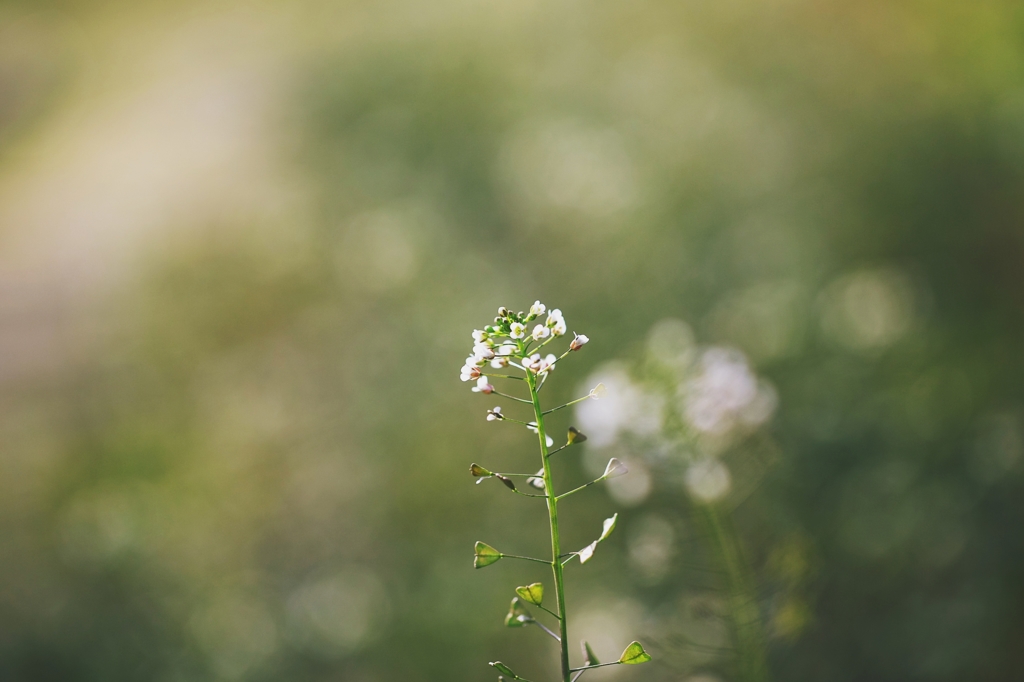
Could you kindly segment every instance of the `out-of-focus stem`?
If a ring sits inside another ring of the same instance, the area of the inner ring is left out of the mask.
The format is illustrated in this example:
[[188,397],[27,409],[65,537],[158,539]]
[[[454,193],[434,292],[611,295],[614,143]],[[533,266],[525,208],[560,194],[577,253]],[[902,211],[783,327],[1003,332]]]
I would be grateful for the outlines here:
[[698,509],[704,519],[710,539],[726,573],[729,607],[738,660],[738,678],[744,682],[768,682],[770,678],[767,666],[761,620],[749,574],[735,533],[728,527],[713,504],[700,504]]

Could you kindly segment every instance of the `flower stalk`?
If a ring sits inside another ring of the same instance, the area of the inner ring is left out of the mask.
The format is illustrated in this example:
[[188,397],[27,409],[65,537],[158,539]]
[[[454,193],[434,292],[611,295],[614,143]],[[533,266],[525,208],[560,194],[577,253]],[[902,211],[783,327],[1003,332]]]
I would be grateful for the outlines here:
[[545,490],[547,498],[552,554],[551,564],[555,589],[560,635],[560,649],[561,675],[563,682],[571,682],[570,677],[571,672],[568,653],[567,621],[565,605],[563,565],[558,558],[561,554],[558,520],[558,503],[554,488],[546,438],[544,417],[536,387],[535,375],[528,373],[527,379],[534,410],[543,465]]

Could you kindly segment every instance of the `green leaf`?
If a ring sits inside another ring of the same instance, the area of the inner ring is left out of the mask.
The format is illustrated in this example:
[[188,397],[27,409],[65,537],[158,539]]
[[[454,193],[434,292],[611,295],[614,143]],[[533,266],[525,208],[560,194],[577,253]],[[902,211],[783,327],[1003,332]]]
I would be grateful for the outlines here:
[[475,556],[474,561],[474,568],[481,568],[494,563],[502,557],[501,553],[494,548],[482,542],[477,541],[474,547]]
[[603,531],[597,542],[600,542],[604,540],[612,533],[616,526],[617,518],[617,513],[603,522]]
[[581,641],[584,657],[584,666],[592,666],[599,665],[599,661],[587,641]]
[[494,662],[490,662],[489,665],[493,667],[503,674],[511,676],[514,679],[520,679],[519,676],[506,665],[499,661]]
[[624,664],[639,664],[647,662],[651,660],[651,656],[647,653],[639,642],[634,641],[625,649],[618,662]]
[[493,473],[475,463],[472,463],[470,468],[470,472],[472,476],[479,478],[493,475]]
[[[528,681],[514,673],[508,666],[499,661],[491,662],[489,664],[500,672],[503,673],[513,680],[524,682],[528,682]],[[502,676],[499,676],[499,682],[506,682],[506,677]]]
[[567,441],[567,445],[584,442],[587,440],[587,436],[578,430],[574,427],[570,426],[568,430]]
[[513,628],[523,627],[534,620],[532,616],[529,612],[523,605],[519,597],[512,598],[510,610],[505,619],[505,626]]
[[517,587],[515,591],[525,602],[538,606],[542,605],[544,590],[542,583],[534,583],[530,585]]

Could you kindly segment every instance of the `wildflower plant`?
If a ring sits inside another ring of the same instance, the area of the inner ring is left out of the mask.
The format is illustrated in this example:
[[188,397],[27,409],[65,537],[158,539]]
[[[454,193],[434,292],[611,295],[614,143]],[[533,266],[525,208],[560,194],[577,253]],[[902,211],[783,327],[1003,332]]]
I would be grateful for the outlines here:
[[[554,592],[553,609],[545,598],[545,588],[541,582],[517,587],[504,623],[510,629],[536,625],[560,645],[560,682],[574,682],[592,668],[624,664],[640,664],[652,659],[639,642],[630,643],[617,661],[600,664],[587,641],[582,642],[583,665],[571,668],[568,645],[568,617],[566,613],[564,571],[574,558],[584,565],[593,557],[597,548],[615,529],[617,514],[605,520],[599,537],[584,548],[566,553],[562,551],[559,530],[559,503],[593,484],[626,474],[626,467],[613,457],[599,478],[560,494],[554,488],[551,457],[563,450],[586,441],[586,436],[574,427],[568,427],[565,444],[553,449],[554,441],[544,424],[547,415],[588,399],[599,399],[606,389],[600,384],[583,397],[546,410],[542,406],[539,394],[559,362],[588,343],[588,337],[576,333],[561,356],[542,352],[553,342],[565,336],[568,328],[560,309],[549,310],[538,300],[528,311],[515,313],[502,307],[493,323],[473,332],[474,346],[461,371],[461,381],[474,382],[473,392],[497,396],[529,407],[533,418],[517,419],[496,406],[486,412],[486,419],[524,426],[537,435],[542,467],[534,473],[498,473],[473,462],[469,471],[478,482],[493,478],[518,495],[546,501],[551,543],[551,559],[541,559],[504,553],[483,542],[476,542],[474,550],[474,568],[483,568],[505,558],[541,563],[551,566]],[[525,680],[504,663],[496,661],[489,664],[499,672],[499,680]],[[553,630],[534,617],[527,606],[535,607],[555,621]],[[512,385],[511,392],[526,386],[528,398],[500,391],[492,381]],[[523,479],[523,490],[514,479]]]

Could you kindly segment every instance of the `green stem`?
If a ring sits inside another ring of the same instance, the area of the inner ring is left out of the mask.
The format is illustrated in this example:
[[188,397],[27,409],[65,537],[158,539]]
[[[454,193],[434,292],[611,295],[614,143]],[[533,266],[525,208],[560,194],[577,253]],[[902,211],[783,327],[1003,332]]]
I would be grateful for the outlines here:
[[501,558],[509,558],[529,561],[543,564],[550,565],[550,562],[545,560],[529,557],[524,556],[507,554],[501,553]]
[[552,559],[551,563],[554,581],[560,630],[560,644],[561,676],[562,682],[570,682],[571,678],[568,651],[567,622],[565,605],[563,567],[559,559],[561,554],[558,521],[557,504],[546,442],[546,432],[536,384],[536,375],[528,371],[526,377],[536,418],[537,430],[542,457],[543,469],[543,477],[547,499],[551,537]]
[[575,404],[581,402],[590,398],[592,396],[588,395],[582,397],[574,400],[555,408],[553,408],[544,412],[545,415]]
[[517,489],[513,489],[512,492],[519,495],[528,497],[537,498],[545,498],[548,496],[546,495],[535,494],[527,493],[523,492]]
[[591,665],[582,667],[583,668],[572,669],[572,672],[578,672],[594,668],[604,667],[621,664],[620,660],[614,662],[595,664]]
[[603,480],[604,480],[603,475],[602,477],[585,484],[567,492],[557,496],[558,501],[559,500],[569,496]]
[[728,587],[728,601],[736,647],[740,680],[747,682],[767,682],[769,678],[761,620],[749,574],[737,537],[713,504],[699,505],[714,548],[725,570]]
[[500,392],[495,390],[491,392],[496,395],[510,399],[519,402],[527,404],[532,404],[530,400],[527,400],[506,394]]
[[529,621],[539,627],[553,638],[559,640],[558,635],[544,625],[538,621],[534,619]]
[[557,619],[559,618],[558,614],[557,614],[553,612],[549,609],[541,605],[535,605],[543,611],[556,618]]

